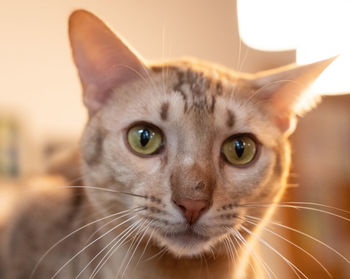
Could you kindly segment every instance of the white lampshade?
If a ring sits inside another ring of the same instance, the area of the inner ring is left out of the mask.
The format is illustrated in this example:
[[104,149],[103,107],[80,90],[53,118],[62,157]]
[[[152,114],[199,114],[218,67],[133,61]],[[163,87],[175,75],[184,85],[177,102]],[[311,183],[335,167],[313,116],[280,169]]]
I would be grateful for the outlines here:
[[292,49],[296,49],[298,64],[305,64],[328,58],[339,54],[339,56],[320,77],[316,82],[312,89],[315,93],[324,94],[338,94],[350,92],[350,1],[346,0],[260,0],[238,0],[237,5],[240,35],[243,41],[252,48],[274,51]]

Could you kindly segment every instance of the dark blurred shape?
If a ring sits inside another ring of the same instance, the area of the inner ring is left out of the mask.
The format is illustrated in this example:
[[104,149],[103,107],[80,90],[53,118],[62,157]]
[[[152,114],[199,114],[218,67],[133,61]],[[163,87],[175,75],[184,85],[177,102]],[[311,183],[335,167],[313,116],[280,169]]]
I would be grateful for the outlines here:
[[20,162],[19,157],[19,148],[20,150],[19,135],[20,131],[18,122],[15,117],[7,116],[0,116],[0,177],[15,178],[19,176],[20,169],[19,166]]

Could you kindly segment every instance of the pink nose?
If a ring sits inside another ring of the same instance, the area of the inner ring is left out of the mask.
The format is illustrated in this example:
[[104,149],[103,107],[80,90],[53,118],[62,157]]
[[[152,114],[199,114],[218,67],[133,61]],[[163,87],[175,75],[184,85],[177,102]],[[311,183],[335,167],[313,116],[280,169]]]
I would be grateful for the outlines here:
[[181,199],[174,199],[173,201],[182,212],[187,221],[191,224],[195,223],[200,217],[209,207],[209,201],[205,200],[194,200],[186,198],[184,199],[179,198]]

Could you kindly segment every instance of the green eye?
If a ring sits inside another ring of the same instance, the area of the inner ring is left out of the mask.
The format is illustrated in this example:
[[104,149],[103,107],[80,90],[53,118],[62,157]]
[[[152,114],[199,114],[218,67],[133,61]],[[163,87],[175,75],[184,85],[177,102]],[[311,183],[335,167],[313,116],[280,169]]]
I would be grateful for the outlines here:
[[153,126],[145,124],[138,124],[138,125],[131,127],[128,132],[127,137],[128,142],[131,148],[137,153],[145,155],[150,155],[155,153],[162,146],[163,142],[162,134],[159,129]]
[[248,135],[238,135],[229,138],[224,142],[222,148],[222,152],[228,162],[234,165],[243,165],[247,164],[253,160],[255,156],[256,152],[256,144],[254,140]]

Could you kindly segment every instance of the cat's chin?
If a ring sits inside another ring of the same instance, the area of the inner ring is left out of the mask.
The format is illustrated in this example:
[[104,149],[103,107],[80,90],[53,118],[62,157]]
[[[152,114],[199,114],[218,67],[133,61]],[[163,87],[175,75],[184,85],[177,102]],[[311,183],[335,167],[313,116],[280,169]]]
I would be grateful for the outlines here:
[[159,236],[161,240],[162,245],[166,246],[171,253],[178,257],[192,257],[197,256],[209,250],[211,246],[210,243],[212,243],[212,237],[203,235],[197,233],[190,229],[186,230],[186,231],[169,234],[161,233]]

